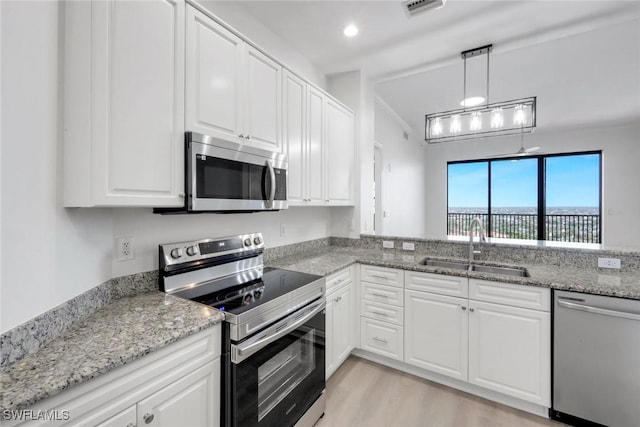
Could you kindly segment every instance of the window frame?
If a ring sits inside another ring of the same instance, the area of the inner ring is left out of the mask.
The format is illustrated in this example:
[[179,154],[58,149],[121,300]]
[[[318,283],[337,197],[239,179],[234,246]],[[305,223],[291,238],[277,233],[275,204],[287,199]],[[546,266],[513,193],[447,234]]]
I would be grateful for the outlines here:
[[[598,178],[599,182],[598,195],[598,214],[599,218],[598,225],[598,242],[592,243],[602,244],[602,212],[603,208],[602,203],[602,150],[590,150],[585,151],[518,156],[513,156],[453,161],[447,161],[447,173],[446,180],[447,184],[446,225],[446,232],[448,237],[449,235],[449,166],[453,164],[478,163],[487,163],[487,179],[488,184],[487,198],[487,236],[491,236],[492,226],[491,216],[492,214],[491,195],[492,172],[491,164],[495,161],[503,161],[529,159],[536,159],[538,168],[537,177],[538,190],[537,199],[537,241],[547,241],[546,236],[545,218],[546,214],[546,168],[545,159],[549,158],[575,156],[582,155],[598,155]],[[517,241],[523,239],[514,239],[510,238],[509,240]]]

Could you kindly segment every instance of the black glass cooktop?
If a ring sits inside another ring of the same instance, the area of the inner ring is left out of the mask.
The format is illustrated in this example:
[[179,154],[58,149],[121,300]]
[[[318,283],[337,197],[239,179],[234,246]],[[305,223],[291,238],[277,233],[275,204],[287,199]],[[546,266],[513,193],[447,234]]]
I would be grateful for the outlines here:
[[[207,293],[207,285],[174,294],[175,295],[202,303],[233,314],[240,314],[315,281],[322,278],[321,276],[268,267],[263,270],[262,278],[253,278],[239,285],[227,287]],[[235,279],[242,277],[241,273]]]

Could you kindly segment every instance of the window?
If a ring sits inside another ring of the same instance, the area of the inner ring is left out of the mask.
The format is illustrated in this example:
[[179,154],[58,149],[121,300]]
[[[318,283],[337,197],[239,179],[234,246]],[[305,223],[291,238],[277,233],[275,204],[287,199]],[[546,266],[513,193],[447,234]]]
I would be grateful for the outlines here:
[[541,156],[519,157],[491,160],[478,160],[448,163],[448,216],[447,235],[468,235],[468,226],[472,218],[480,218],[489,236],[511,239],[542,240],[568,242],[601,243],[601,151]]

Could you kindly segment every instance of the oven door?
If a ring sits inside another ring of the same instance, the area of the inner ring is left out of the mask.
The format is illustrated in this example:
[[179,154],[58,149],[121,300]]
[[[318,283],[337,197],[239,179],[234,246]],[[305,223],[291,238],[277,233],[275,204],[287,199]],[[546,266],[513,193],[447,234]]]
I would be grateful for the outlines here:
[[186,175],[188,209],[192,211],[248,211],[284,209],[288,207],[286,199],[286,174],[287,165],[286,158],[283,154],[241,145],[199,134],[187,133],[187,177]]
[[322,394],[325,388],[325,300],[321,298],[263,331],[236,345],[231,345],[231,390],[227,390],[231,413],[231,419],[225,424],[236,427],[257,426],[293,426]]

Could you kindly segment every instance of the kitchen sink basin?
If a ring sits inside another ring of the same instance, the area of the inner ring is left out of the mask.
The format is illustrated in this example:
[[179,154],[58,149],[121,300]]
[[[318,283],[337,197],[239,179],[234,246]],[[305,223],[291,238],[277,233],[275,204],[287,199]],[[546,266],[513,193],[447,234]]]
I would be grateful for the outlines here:
[[432,267],[448,268],[446,269],[473,271],[482,273],[497,274],[518,277],[529,277],[527,270],[523,268],[502,266],[493,266],[477,264],[474,263],[470,264],[464,261],[448,261],[428,258],[424,258],[419,264]]
[[447,261],[436,260],[427,258],[422,261],[421,264],[427,266],[446,268],[460,270],[468,270],[469,264],[465,262]]

